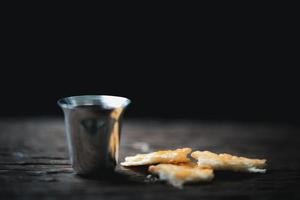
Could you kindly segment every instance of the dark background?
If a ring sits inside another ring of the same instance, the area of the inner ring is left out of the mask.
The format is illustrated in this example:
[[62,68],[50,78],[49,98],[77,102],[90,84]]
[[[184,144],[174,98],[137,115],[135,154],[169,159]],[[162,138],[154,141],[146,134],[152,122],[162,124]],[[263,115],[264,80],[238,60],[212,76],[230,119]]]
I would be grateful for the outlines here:
[[171,119],[176,118],[251,121],[259,121],[299,123],[299,74],[296,69],[299,65],[297,51],[296,28],[293,24],[293,14],[263,14],[256,18],[254,16],[242,17],[229,14],[225,16],[202,16],[197,13],[192,13],[184,17],[180,15],[169,15],[160,17],[135,15],[117,16],[112,15],[95,18],[96,13],[89,16],[75,15],[57,15],[48,11],[32,12],[5,15],[2,30],[2,49],[0,90],[1,94],[0,107],[0,118],[34,116],[61,116],[62,114],[56,102],[60,97],[85,94],[105,94],[125,96],[133,100],[125,116],[129,118],[154,118]]

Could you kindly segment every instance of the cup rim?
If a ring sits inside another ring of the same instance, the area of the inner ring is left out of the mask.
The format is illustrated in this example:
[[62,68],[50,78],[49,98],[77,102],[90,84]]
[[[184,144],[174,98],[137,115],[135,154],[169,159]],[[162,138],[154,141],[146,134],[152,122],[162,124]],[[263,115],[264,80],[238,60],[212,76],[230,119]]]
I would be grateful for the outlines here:
[[[101,106],[106,109],[113,109],[118,108],[125,107],[131,103],[131,100],[125,97],[112,95],[74,95],[76,96],[71,96],[60,98],[57,102],[58,105],[62,108],[72,109],[77,107],[80,106],[88,106],[97,105]],[[95,100],[98,103],[94,103]],[[81,103],[79,102],[82,101]]]

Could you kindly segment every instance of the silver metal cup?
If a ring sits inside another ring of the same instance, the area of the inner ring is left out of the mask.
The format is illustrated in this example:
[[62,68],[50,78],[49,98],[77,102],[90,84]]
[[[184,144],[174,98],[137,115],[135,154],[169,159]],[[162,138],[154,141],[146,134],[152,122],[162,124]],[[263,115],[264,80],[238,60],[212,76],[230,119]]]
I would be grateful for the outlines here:
[[130,101],[129,99],[122,97],[103,95],[86,95],[82,96],[75,96],[63,98],[58,100],[58,104],[62,109],[64,113],[67,140],[70,158],[74,171],[78,174],[85,175],[106,173],[102,171],[113,171],[118,161],[121,128],[122,116],[126,107],[129,105]]

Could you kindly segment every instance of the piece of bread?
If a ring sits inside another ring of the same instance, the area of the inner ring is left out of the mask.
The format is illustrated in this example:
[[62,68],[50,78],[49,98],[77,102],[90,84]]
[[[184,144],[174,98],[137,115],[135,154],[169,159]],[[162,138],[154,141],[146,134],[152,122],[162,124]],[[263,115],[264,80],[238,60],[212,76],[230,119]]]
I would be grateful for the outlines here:
[[212,169],[203,169],[197,166],[196,164],[192,163],[187,163],[183,164],[159,164],[155,166],[150,166],[149,169],[150,172],[158,175],[160,180],[164,180],[175,187],[182,188],[183,184],[187,182],[207,182],[212,180],[214,176],[213,171]]
[[191,154],[191,156],[197,160],[197,163],[199,167],[206,168],[211,168],[215,170],[227,170],[243,172],[258,173],[265,173],[266,171],[265,166],[266,168],[266,160],[264,159],[251,159],[243,157],[239,157],[228,154],[217,154],[207,151],[196,151]]
[[125,162],[120,163],[123,166],[133,166],[148,165],[160,163],[179,163],[188,162],[191,160],[186,156],[193,150],[190,148],[183,148],[181,149],[171,150],[159,151],[151,153],[145,154],[138,154],[134,156],[130,156],[125,158]]

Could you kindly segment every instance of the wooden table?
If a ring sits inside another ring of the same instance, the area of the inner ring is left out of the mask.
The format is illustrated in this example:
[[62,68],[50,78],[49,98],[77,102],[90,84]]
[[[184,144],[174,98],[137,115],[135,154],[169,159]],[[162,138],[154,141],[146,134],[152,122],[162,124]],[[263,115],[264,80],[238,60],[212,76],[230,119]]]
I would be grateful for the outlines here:
[[118,167],[118,171],[126,175],[101,180],[85,179],[74,175],[68,160],[64,130],[63,119],[37,118],[0,120],[0,199],[39,199],[43,198],[54,199],[168,199],[199,199],[203,198],[220,199],[271,199],[275,198],[290,199],[299,199],[300,195],[298,188],[300,176],[300,155],[299,151],[300,141],[300,128],[292,125],[275,124],[224,122],[198,121],[124,121],[121,150],[121,160],[127,155],[160,149],[168,149],[180,147],[190,147],[194,149],[209,150],[217,152],[224,152],[258,158],[267,158],[269,165],[267,174],[251,174],[217,173],[213,182],[206,184],[190,184],[181,189],[174,188],[164,183],[152,181],[146,178],[144,174],[129,171]]

